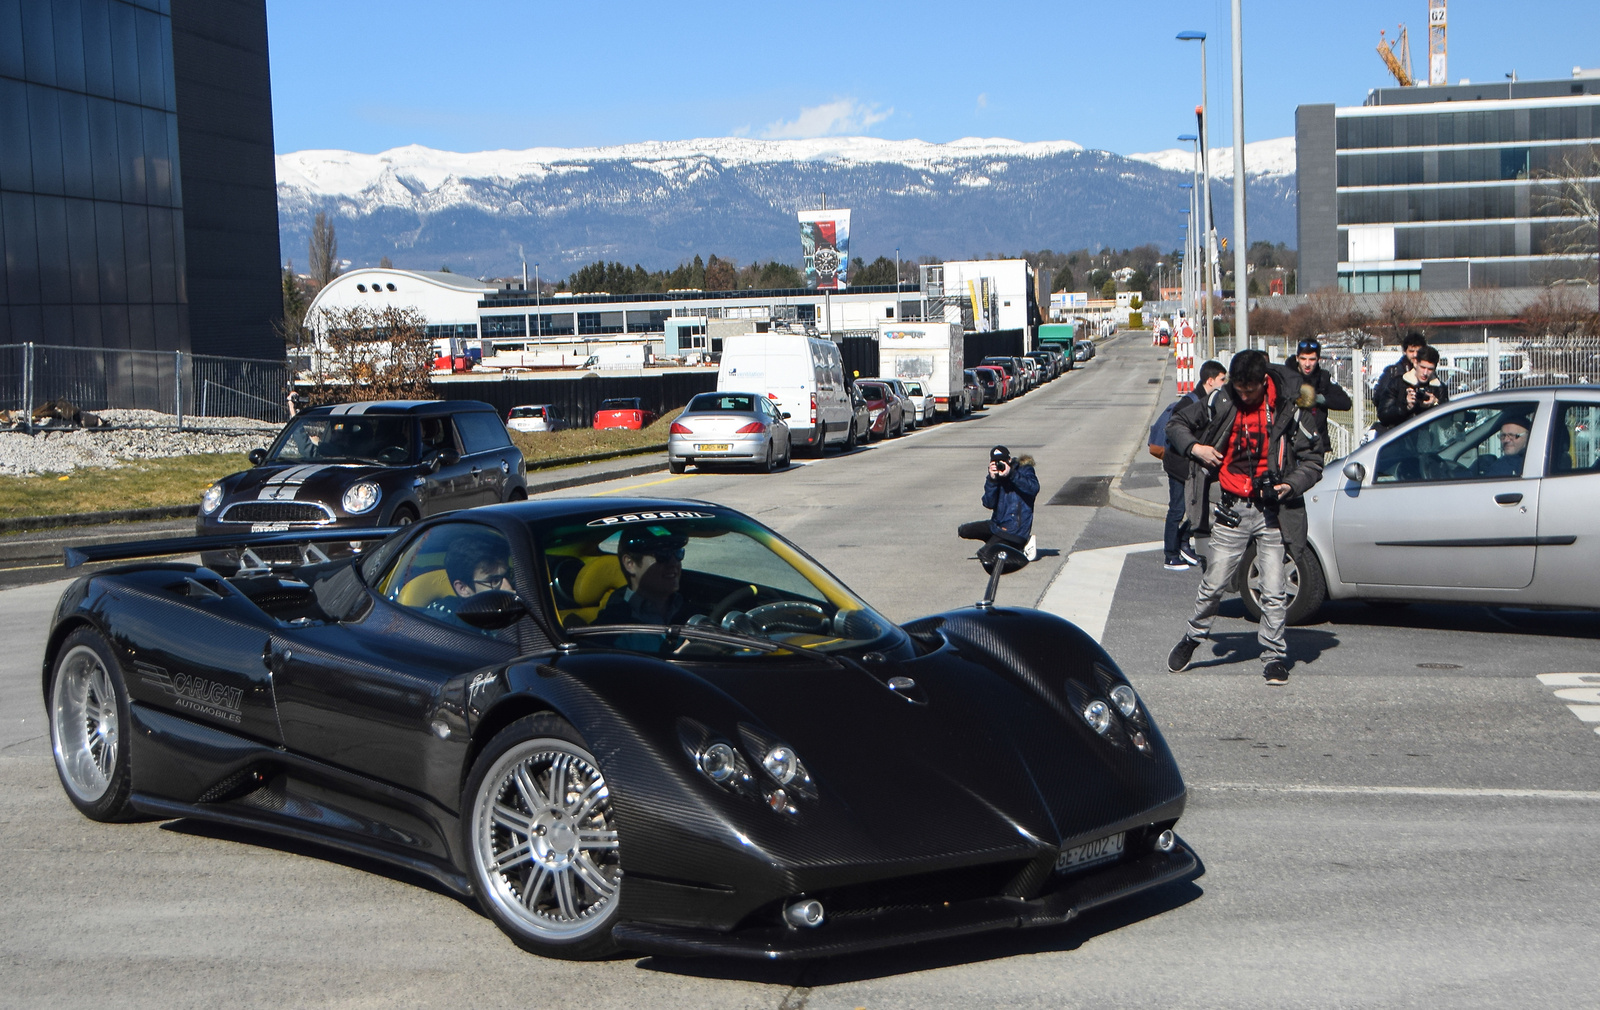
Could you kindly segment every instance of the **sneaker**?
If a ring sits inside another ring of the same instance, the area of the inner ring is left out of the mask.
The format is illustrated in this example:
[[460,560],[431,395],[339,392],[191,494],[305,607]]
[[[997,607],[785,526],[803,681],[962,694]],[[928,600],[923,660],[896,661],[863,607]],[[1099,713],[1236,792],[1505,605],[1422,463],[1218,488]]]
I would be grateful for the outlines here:
[[1024,557],[1030,562],[1035,561],[1037,556],[1037,547],[1036,538],[1031,534],[1023,550]]
[[1163,566],[1167,571],[1187,571],[1191,565],[1185,560],[1180,557],[1172,557],[1166,559]]
[[1288,670],[1281,661],[1273,660],[1264,665],[1263,674],[1266,684],[1270,686],[1279,686],[1287,684],[1289,677]]
[[1198,567],[1202,564],[1202,560],[1192,545],[1180,546],[1179,553],[1179,557],[1189,565]]
[[1188,667],[1198,644],[1197,640],[1185,636],[1170,652],[1167,663],[1169,671],[1174,673],[1181,672]]

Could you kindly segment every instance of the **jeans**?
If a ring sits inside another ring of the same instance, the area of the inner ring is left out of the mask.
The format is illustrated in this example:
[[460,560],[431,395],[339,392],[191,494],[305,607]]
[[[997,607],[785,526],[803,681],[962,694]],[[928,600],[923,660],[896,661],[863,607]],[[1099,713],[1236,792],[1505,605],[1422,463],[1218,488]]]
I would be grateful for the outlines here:
[[1186,628],[1186,638],[1198,640],[1208,636],[1222,596],[1232,582],[1246,548],[1254,540],[1257,552],[1257,565],[1260,572],[1262,615],[1257,638],[1262,648],[1261,662],[1284,661],[1287,655],[1284,633],[1287,606],[1284,579],[1284,545],[1276,509],[1265,512],[1253,504],[1241,501],[1234,506],[1242,521],[1235,529],[1213,521],[1210,539],[1211,557],[1196,597],[1194,613]]
[[1189,530],[1186,516],[1185,483],[1168,476],[1169,492],[1169,501],[1165,524],[1164,541],[1164,552],[1166,561],[1178,559],[1180,548],[1187,544]]

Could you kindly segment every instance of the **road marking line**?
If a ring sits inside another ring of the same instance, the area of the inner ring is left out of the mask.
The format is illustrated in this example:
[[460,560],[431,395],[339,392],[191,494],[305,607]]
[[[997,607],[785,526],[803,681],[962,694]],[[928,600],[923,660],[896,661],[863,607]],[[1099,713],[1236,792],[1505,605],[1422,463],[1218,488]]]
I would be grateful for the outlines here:
[[1156,541],[1115,546],[1071,553],[1039,602],[1038,609],[1061,617],[1077,625],[1099,643],[1102,639],[1127,555],[1163,548],[1163,542]]
[[595,492],[595,496],[611,494],[639,488],[652,486],[672,481],[683,479],[695,475],[683,474],[644,483],[626,486],[608,491],[603,491]]
[[[1554,693],[1555,697],[1565,702],[1594,702],[1600,699],[1600,673],[1549,673],[1537,675],[1537,679],[1546,687],[1559,688]],[[1585,724],[1600,724],[1600,704],[1567,704],[1568,709]],[[1595,725],[1594,732],[1600,735],[1600,725]]]
[[1600,791],[1503,788],[1374,786],[1343,786],[1277,785],[1242,783],[1190,784],[1191,789],[1210,791],[1246,791],[1303,794],[1392,796],[1533,799],[1600,801]]

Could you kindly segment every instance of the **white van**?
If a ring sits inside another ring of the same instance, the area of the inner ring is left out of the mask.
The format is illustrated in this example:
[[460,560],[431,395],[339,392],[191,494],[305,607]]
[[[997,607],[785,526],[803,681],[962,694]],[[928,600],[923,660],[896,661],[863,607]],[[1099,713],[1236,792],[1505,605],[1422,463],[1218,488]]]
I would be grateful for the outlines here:
[[828,444],[845,445],[854,443],[853,410],[838,346],[829,340],[800,334],[778,333],[754,333],[724,338],[718,378],[718,391],[764,391],[782,412],[789,414],[791,444],[796,454],[822,453]]

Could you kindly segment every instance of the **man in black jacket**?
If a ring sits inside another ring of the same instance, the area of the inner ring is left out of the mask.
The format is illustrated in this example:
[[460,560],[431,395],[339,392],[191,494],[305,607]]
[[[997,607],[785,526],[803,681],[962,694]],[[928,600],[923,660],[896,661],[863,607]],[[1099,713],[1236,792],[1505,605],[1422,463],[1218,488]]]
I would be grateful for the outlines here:
[[1288,679],[1284,633],[1287,605],[1284,584],[1285,541],[1279,520],[1280,502],[1301,497],[1321,476],[1324,435],[1318,427],[1313,388],[1303,384],[1298,369],[1270,365],[1264,352],[1246,349],[1233,356],[1227,384],[1206,399],[1178,408],[1167,429],[1168,450],[1191,461],[1186,493],[1189,519],[1198,531],[1208,521],[1209,484],[1219,483],[1221,498],[1211,530],[1211,559],[1183,638],[1170,653],[1167,667],[1175,673],[1187,668],[1200,639],[1207,637],[1221,600],[1248,546],[1254,542],[1261,576],[1262,614],[1258,639],[1262,647],[1263,677],[1269,685],[1283,685]]
[[1374,386],[1374,402],[1382,398],[1391,386],[1400,381],[1400,377],[1413,368],[1422,347],[1427,346],[1426,339],[1418,331],[1411,331],[1406,334],[1401,343],[1402,357],[1384,368]]
[[1218,361],[1208,360],[1201,365],[1198,372],[1199,387],[1168,405],[1151,428],[1147,448],[1151,454],[1162,461],[1169,483],[1169,503],[1164,532],[1164,569],[1171,571],[1182,571],[1200,564],[1200,558],[1194,551],[1189,525],[1186,515],[1185,489],[1189,468],[1189,460],[1167,451],[1166,429],[1174,412],[1181,407],[1210,395],[1226,382],[1227,371]]
[[1353,405],[1350,395],[1334,382],[1331,376],[1320,367],[1321,346],[1318,340],[1312,338],[1299,341],[1295,362],[1305,384],[1312,385],[1316,394],[1316,406],[1325,412],[1351,410]]
[[1434,407],[1449,401],[1449,389],[1436,375],[1439,358],[1438,350],[1431,346],[1422,346],[1410,368],[1402,373],[1397,381],[1390,382],[1379,394],[1376,403],[1379,433],[1386,431]]

